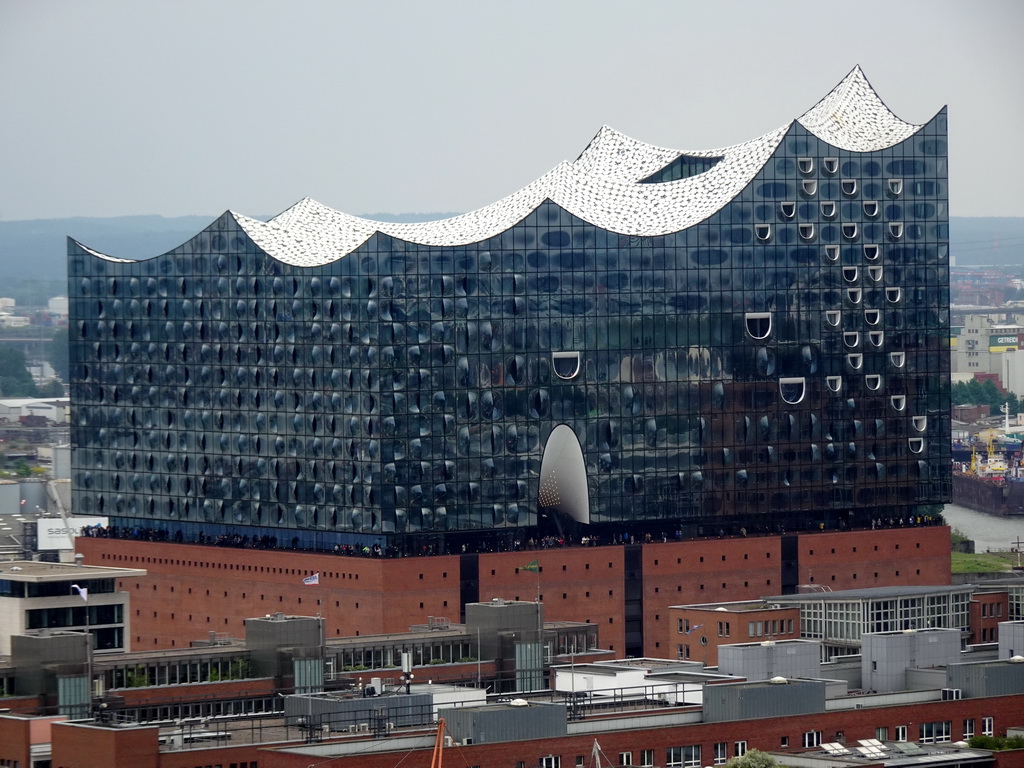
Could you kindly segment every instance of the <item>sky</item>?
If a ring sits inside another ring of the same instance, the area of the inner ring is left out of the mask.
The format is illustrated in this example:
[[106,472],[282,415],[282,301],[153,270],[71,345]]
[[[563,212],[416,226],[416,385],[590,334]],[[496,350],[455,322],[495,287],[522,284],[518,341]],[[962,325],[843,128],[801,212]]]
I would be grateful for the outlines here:
[[848,2],[736,0],[655,2],[650,1],[269,0],[0,0],[0,220],[138,215],[218,215],[228,209],[252,216],[274,215],[306,196],[346,213],[464,212],[487,205],[518,190],[563,160],[574,160],[603,124],[651,144],[683,150],[713,149],[756,138],[803,114],[859,63],[886,104],[902,119],[921,124],[949,105],[951,216],[1024,216],[1024,3],[1019,0],[863,0]]

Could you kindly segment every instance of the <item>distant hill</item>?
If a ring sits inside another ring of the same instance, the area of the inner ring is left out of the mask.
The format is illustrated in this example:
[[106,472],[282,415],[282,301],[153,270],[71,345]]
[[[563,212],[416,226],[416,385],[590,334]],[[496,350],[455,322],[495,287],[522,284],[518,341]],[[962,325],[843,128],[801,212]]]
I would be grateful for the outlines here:
[[[162,254],[184,243],[215,220],[216,216],[201,216],[167,217],[149,215],[108,218],[71,218],[0,222],[0,296],[14,297],[20,307],[44,306],[50,297],[67,294],[66,262],[67,258],[66,238],[71,237],[96,250],[118,258],[145,259]],[[380,221],[399,222],[428,221],[457,215],[456,213],[368,214],[364,217]]]
[[[47,298],[67,293],[66,270],[66,237],[70,236],[97,250],[117,257],[139,259],[154,257],[178,246],[206,227],[217,216],[190,216],[169,218],[151,215],[110,218],[74,218],[0,222],[0,295],[14,297],[21,306],[44,306]],[[950,222],[951,250],[959,267],[980,264],[1024,264],[1024,217],[953,217]],[[365,214],[366,218],[382,221],[427,221],[457,215],[449,212],[392,214],[384,213]]]
[[1013,265],[1024,266],[1024,217],[950,217],[950,238],[951,250],[957,266],[988,265]]

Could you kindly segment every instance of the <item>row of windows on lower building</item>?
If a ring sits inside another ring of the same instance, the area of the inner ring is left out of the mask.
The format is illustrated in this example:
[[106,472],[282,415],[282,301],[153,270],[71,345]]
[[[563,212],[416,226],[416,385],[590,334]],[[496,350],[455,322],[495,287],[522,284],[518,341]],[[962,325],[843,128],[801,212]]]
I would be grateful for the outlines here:
[[[666,750],[664,765],[670,768],[698,768],[702,765],[700,744],[688,746],[671,747]],[[637,766],[641,768],[649,768],[659,764],[656,760],[656,749],[644,749],[636,751],[619,752],[617,766]],[[734,741],[730,755],[730,742],[714,743],[713,765],[724,765],[730,757],[740,757],[747,753],[747,741]],[[549,754],[540,758],[539,765],[543,768],[562,768],[560,755]],[[575,755],[575,767],[580,768],[586,764],[587,756]],[[518,761],[515,768],[526,768],[526,761]]]
[[[794,634],[794,619],[774,619],[773,620],[755,621],[748,622],[748,629],[747,636],[751,638],[784,634]],[[704,625],[696,625],[691,628],[690,620],[679,618],[677,622],[677,634],[688,634]],[[717,636],[722,637],[731,637],[731,621],[718,621],[717,626]]]
[[[701,744],[666,748],[664,765],[668,768],[699,768],[703,765]],[[943,743],[952,741],[952,721],[938,721],[919,724],[918,739],[920,743]],[[724,765],[732,757],[742,757],[747,751],[747,741],[736,741],[731,743],[731,755],[729,742],[718,742],[713,745],[712,765]],[[637,752],[621,752],[618,756],[618,765],[648,768],[656,765],[654,749],[644,749]],[[823,742],[821,731],[806,731],[801,736],[800,747],[807,749],[820,747]],[[962,721],[962,738],[967,739],[976,735],[976,718],[969,718]],[[552,754],[540,758],[540,768],[561,768],[561,756]],[[891,731],[896,742],[908,741],[909,725],[898,725]],[[994,717],[981,717],[981,735],[994,735]],[[887,742],[891,736],[889,726],[876,727],[876,739]],[[586,756],[576,754],[575,767],[580,768],[586,764]],[[791,744],[788,735],[780,738],[779,748],[789,748]],[[843,732],[836,732],[836,741],[844,741]],[[519,761],[516,768],[525,768],[525,761]]]

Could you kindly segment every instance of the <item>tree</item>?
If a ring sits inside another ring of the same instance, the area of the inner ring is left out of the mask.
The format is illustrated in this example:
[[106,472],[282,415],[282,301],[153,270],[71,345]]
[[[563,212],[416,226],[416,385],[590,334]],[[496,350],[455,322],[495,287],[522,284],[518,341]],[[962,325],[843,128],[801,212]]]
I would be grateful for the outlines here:
[[36,387],[26,366],[24,354],[15,347],[7,345],[0,345],[0,396],[7,397],[35,397],[37,393]]
[[50,346],[50,362],[59,378],[65,382],[69,381],[69,333],[67,328],[60,328],[54,334]]
[[731,758],[726,764],[727,768],[775,768],[780,765],[773,756],[769,754],[756,749],[750,749],[743,756]]
[[65,388],[59,379],[49,379],[37,387],[38,397],[55,398],[65,397]]

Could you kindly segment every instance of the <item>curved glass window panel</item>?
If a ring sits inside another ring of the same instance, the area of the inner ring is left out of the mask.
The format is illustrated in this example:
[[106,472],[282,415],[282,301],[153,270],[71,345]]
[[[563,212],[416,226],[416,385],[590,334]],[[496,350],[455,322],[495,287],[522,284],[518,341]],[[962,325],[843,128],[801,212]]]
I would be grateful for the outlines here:
[[552,366],[555,373],[558,377],[564,380],[570,380],[576,377],[579,373],[581,368],[580,355],[579,351],[572,351],[568,352],[552,352]]
[[848,222],[842,224],[842,233],[845,238],[849,240],[857,239],[858,231],[858,224]]
[[853,266],[843,267],[843,276],[845,281],[853,283],[858,281],[859,274],[858,267]]
[[833,261],[838,261],[840,254],[840,247],[837,245],[825,245],[825,255],[828,260]]
[[867,309],[865,312],[865,321],[870,325],[877,325],[881,319],[881,311],[876,309]]
[[826,385],[829,390],[837,393],[841,391],[842,387],[842,376],[828,376],[826,379]]
[[889,222],[889,233],[891,238],[896,239],[902,239],[904,232],[904,226],[903,222]]
[[880,375],[872,374],[865,376],[865,384],[869,390],[877,391],[881,387],[882,379]]
[[903,179],[899,178],[888,180],[888,188],[891,195],[898,196],[902,194],[903,190]]
[[849,301],[854,304],[860,304],[862,297],[862,290],[859,288],[851,288],[847,289],[847,293]]
[[913,416],[912,419],[912,424],[915,430],[919,432],[923,432],[927,429],[928,417],[926,416]]
[[747,332],[752,338],[759,339],[765,339],[770,335],[772,328],[772,313],[768,312],[749,312],[745,314],[745,320]]
[[810,223],[802,223],[797,227],[801,238],[806,241],[814,240],[814,225]]
[[826,174],[833,175],[837,173],[839,168],[839,159],[835,157],[825,157],[822,162],[823,168]]
[[820,211],[823,218],[830,219],[835,217],[837,211],[837,207],[835,201],[822,201],[820,204]]
[[805,196],[810,197],[817,195],[818,183],[816,180],[806,179],[802,181],[802,189]]
[[923,452],[925,446],[925,442],[923,438],[908,438],[908,447],[912,453],[919,454]]
[[854,196],[857,192],[857,179],[843,179],[841,182],[841,189],[843,194],[847,196]]
[[899,368],[904,367],[906,358],[905,352],[890,352],[890,361],[894,367]]
[[844,342],[846,346],[852,348],[857,347],[860,341],[860,336],[859,332],[853,331],[848,331],[843,333]]
[[902,412],[906,406],[906,395],[892,395],[890,398],[890,403],[894,410]]
[[864,258],[871,261],[877,260],[880,254],[880,247],[876,244],[865,244],[863,247]]
[[770,376],[775,372],[776,360],[774,351],[761,346],[757,351],[755,357],[756,369],[759,375],[764,376]]
[[784,218],[791,219],[794,217],[796,210],[796,203],[792,201],[788,201],[780,203],[780,208],[781,214]]
[[797,164],[799,171],[803,174],[809,174],[813,172],[814,168],[814,162],[813,158],[807,157],[798,158]]
[[897,303],[901,300],[902,294],[902,289],[899,287],[886,287],[886,299],[891,303]]
[[805,377],[791,377],[779,379],[779,387],[780,395],[786,403],[794,405],[799,403],[804,399],[806,392]]
[[685,155],[681,155],[670,163],[647,178],[642,179],[640,183],[664,183],[692,177],[704,173],[712,168],[721,161],[723,157],[697,157]]
[[868,337],[870,342],[873,346],[880,347],[883,345],[884,339],[884,332],[880,330],[876,331],[869,331]]
[[847,365],[853,370],[860,370],[863,365],[863,354],[859,353],[846,354]]
[[879,213],[880,208],[878,202],[872,200],[863,202],[863,209],[865,216],[872,218],[876,217]]
[[868,269],[868,274],[871,280],[877,282],[881,281],[884,273],[882,266],[870,266]]
[[771,237],[771,228],[770,224],[755,224],[755,235],[759,241],[768,241]]
[[839,327],[841,320],[841,312],[838,310],[827,310],[825,313],[826,322],[833,327]]

